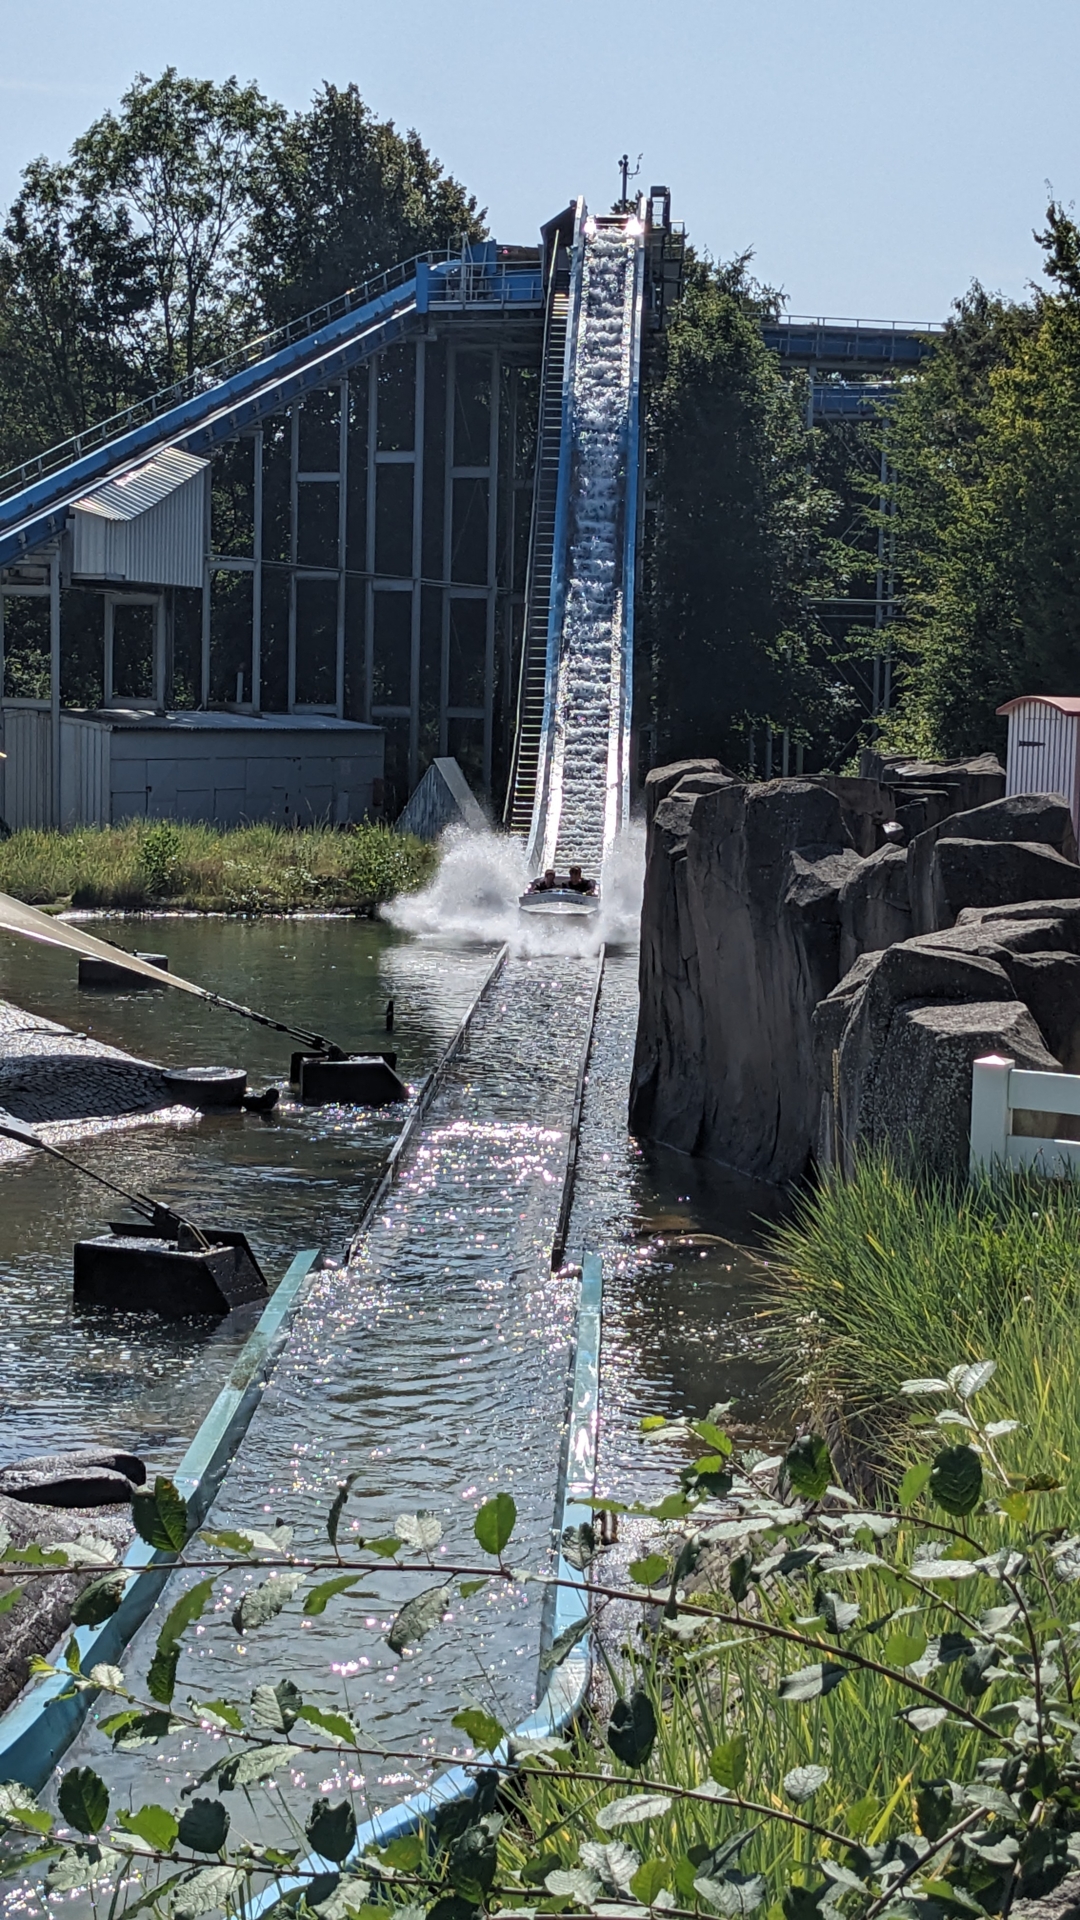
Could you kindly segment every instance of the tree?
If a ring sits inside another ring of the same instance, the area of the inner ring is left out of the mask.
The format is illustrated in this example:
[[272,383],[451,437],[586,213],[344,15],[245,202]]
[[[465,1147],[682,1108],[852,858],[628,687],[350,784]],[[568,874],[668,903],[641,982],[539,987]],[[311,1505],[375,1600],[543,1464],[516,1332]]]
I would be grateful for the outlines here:
[[1080,230],[1061,206],[1051,203],[1041,240],[1050,287],[1017,306],[992,298],[977,286],[960,302],[940,344],[900,399],[891,436],[905,612],[902,633],[907,652],[899,709],[888,731],[889,743],[922,752],[963,753],[1004,746],[1004,729],[995,709],[1017,693],[1080,692]]
[[378,121],[353,84],[342,89],[327,82],[317,94],[308,112],[298,113],[276,130],[263,190],[251,227],[248,255],[264,315],[271,325],[312,309],[385,268],[427,250],[481,237],[487,229],[474,197],[435,160],[414,130],[399,135],[392,121]]
[[808,597],[829,563],[825,531],[836,502],[813,478],[813,441],[795,396],[760,338],[760,318],[776,298],[750,281],[746,257],[723,269],[692,260],[683,301],[660,345],[650,390],[649,423],[657,508],[648,554],[645,618],[653,659],[659,758],[707,752],[742,766],[750,760],[752,735],[763,728],[788,729],[794,741],[832,740],[839,692]]

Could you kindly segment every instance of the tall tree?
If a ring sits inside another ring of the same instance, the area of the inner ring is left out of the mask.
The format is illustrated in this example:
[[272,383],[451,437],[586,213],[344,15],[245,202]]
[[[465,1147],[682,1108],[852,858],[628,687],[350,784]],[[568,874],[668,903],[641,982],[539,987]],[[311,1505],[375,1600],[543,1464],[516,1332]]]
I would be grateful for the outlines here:
[[829,565],[826,529],[836,501],[813,477],[814,444],[796,398],[761,339],[760,317],[776,300],[751,281],[744,258],[723,269],[692,261],[683,301],[659,349],[650,389],[649,424],[657,506],[647,563],[646,625],[653,658],[658,753],[664,758],[707,751],[741,767],[750,763],[754,735],[761,772],[761,731],[787,729],[794,743],[825,744],[826,759],[836,733],[837,676],[830,670],[809,596]]
[[462,185],[444,171],[413,130],[400,135],[391,121],[378,121],[353,84],[343,88],[327,83],[319,90],[309,110],[295,115],[276,131],[263,193],[252,223],[248,254],[264,312],[272,324],[320,305],[386,267],[429,249],[455,245],[463,236],[473,240],[485,234],[483,213]]

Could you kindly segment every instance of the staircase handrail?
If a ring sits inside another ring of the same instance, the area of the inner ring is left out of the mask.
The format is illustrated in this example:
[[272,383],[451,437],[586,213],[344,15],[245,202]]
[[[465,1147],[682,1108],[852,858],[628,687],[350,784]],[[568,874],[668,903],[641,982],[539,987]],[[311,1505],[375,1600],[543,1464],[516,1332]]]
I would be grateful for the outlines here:
[[308,336],[347,313],[416,278],[418,264],[439,265],[462,261],[459,249],[429,250],[395,265],[278,328],[247,341],[220,358],[197,369],[164,388],[0,474],[0,499],[13,494],[71,461],[221,383],[225,379]]

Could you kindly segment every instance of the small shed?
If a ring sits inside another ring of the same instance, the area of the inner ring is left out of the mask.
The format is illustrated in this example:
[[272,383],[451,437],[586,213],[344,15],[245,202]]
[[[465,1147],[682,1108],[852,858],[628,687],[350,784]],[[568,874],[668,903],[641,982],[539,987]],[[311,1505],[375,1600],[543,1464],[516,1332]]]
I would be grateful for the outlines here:
[[[134,818],[165,819],[230,827],[257,821],[292,826],[354,823],[382,810],[384,731],[376,726],[310,714],[252,716],[210,711],[155,712],[112,708],[90,711],[64,710],[60,723],[60,827],[108,826]],[[7,757],[2,810],[11,828],[51,826],[48,797],[52,789],[49,713],[27,703],[25,712],[6,702]]]
[[1080,832],[1080,696],[1020,696],[1002,705],[997,711],[1009,719],[1006,770],[1006,796],[1024,793],[1047,793],[1063,795],[1069,804],[1075,830]]

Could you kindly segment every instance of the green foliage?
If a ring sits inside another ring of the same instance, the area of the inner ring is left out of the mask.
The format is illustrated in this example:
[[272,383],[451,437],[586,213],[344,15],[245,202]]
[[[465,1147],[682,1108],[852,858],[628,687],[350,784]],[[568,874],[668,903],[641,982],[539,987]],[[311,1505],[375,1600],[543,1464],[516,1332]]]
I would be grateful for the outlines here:
[[484,1551],[495,1556],[501,1555],[512,1535],[516,1520],[516,1504],[510,1495],[500,1492],[482,1506],[477,1514],[474,1526],[475,1537]]
[[[414,131],[399,135],[391,122],[377,122],[353,86],[321,88],[309,109],[291,115],[252,85],[187,78],[168,67],[157,80],[138,74],[118,105],[91,124],[64,161],[34,160],[25,170],[0,241],[0,467],[47,447],[212,362],[259,332],[339,294],[372,273],[420,250],[481,236],[485,228],[474,200],[442,169]],[[25,670],[19,692],[32,690]]]
[[1080,626],[1080,561],[1073,536],[1080,504],[1080,290],[1075,269],[1080,237],[1071,215],[1052,202],[1042,240],[1051,288],[1016,306],[990,296],[976,283],[960,301],[934,353],[904,387],[888,429],[888,455],[896,476],[893,502],[904,619],[897,634],[907,652],[899,709],[887,734],[891,742],[918,752],[963,753],[1004,745],[1004,725],[994,717],[997,706],[1017,693],[1057,692],[1072,685]]
[[157,1475],[152,1489],[138,1490],[132,1496],[132,1515],[136,1529],[141,1538],[156,1549],[176,1552],[183,1546],[187,1536],[187,1506],[172,1481],[161,1475]]
[[807,595],[828,576],[832,562],[825,533],[836,502],[813,477],[814,440],[803,421],[801,400],[760,338],[760,318],[775,308],[776,297],[750,280],[745,258],[721,269],[692,261],[683,302],[655,351],[647,405],[658,503],[640,611],[652,647],[658,760],[705,752],[739,768],[747,764],[753,731],[765,721],[790,729],[795,742],[832,737],[837,725],[835,681]]
[[[978,1394],[993,1408],[1024,1405],[1032,1471],[1062,1472],[1070,1498],[1080,1498],[1080,1413],[1051,1393],[1051,1383],[1080,1367],[1080,1182],[1048,1182],[1022,1175],[990,1182],[952,1184],[901,1170],[884,1154],[866,1154],[848,1179],[826,1177],[800,1200],[791,1218],[771,1234],[770,1263],[762,1278],[778,1310],[768,1321],[787,1404],[807,1403],[821,1419],[855,1432],[862,1451],[897,1458],[906,1469],[898,1495],[904,1507],[920,1494],[930,1467],[912,1462],[910,1416],[939,1423],[952,1364],[959,1354],[970,1362],[994,1353],[997,1368]],[[909,1380],[913,1354],[927,1363],[928,1381]]]
[[[477,1920],[480,1914],[652,1910],[833,1920],[1008,1914],[1014,1901],[1048,1892],[1080,1864],[1080,1624],[1073,1592],[1080,1577],[1080,1538],[1066,1494],[1029,1453],[1039,1422],[1071,1420],[1071,1371],[1063,1364],[1053,1384],[1031,1372],[1014,1408],[1001,1400],[1012,1361],[972,1346],[963,1354],[919,1354],[924,1371],[895,1382],[896,1453],[926,1447],[928,1473],[897,1502],[895,1472],[874,1504],[835,1484],[829,1449],[810,1432],[775,1459],[738,1449],[712,1419],[683,1430],[704,1461],[726,1460],[730,1483],[721,1503],[699,1483],[647,1511],[670,1596],[659,1606],[648,1581],[624,1592],[598,1541],[598,1594],[612,1592],[620,1605],[619,1652],[609,1654],[617,1697],[606,1727],[589,1720],[498,1762],[474,1760],[475,1797],[444,1803],[420,1831],[354,1857],[360,1818],[366,1817],[364,1761],[388,1756],[344,1716],[309,1706],[289,1677],[240,1699],[153,1713],[116,1668],[80,1672],[77,1644],[69,1650],[69,1685],[109,1685],[125,1704],[99,1728],[118,1748],[158,1745],[157,1778],[190,1776],[192,1736],[212,1731],[211,1764],[183,1788],[177,1809],[151,1804],[110,1817],[107,1783],[89,1767],[68,1769],[59,1786],[60,1819],[82,1839],[65,1838],[22,1787],[0,1786],[0,1877],[28,1882],[41,1862],[53,1894],[113,1880],[113,1920],[151,1907],[178,1920],[215,1909],[238,1920],[288,1872],[300,1883],[293,1907],[334,1920]],[[158,1650],[175,1656],[209,1609],[211,1589],[251,1570],[251,1551],[275,1552],[282,1564],[245,1599],[326,1571],[329,1585],[370,1572],[370,1548],[354,1540],[319,1569],[255,1527],[218,1538],[222,1568],[179,1597],[159,1629]],[[451,1585],[418,1590],[397,1614],[389,1644],[400,1654],[453,1609]],[[333,1775],[340,1800],[298,1804],[294,1767],[301,1753]],[[489,1756],[502,1747],[504,1723],[470,1704],[451,1723]],[[513,1520],[493,1499],[486,1550],[501,1555]],[[424,1578],[424,1566],[399,1557],[394,1580]],[[204,1788],[242,1795],[231,1812]],[[282,1848],[283,1811],[296,1843]]]
[[110,828],[80,828],[67,833],[21,830],[0,844],[0,890],[32,905],[137,910],[163,906],[254,914],[310,909],[368,911],[394,895],[426,884],[438,864],[435,846],[380,825],[360,825],[346,831],[325,827],[288,829],[266,825],[224,830],[174,822],[134,823]]

